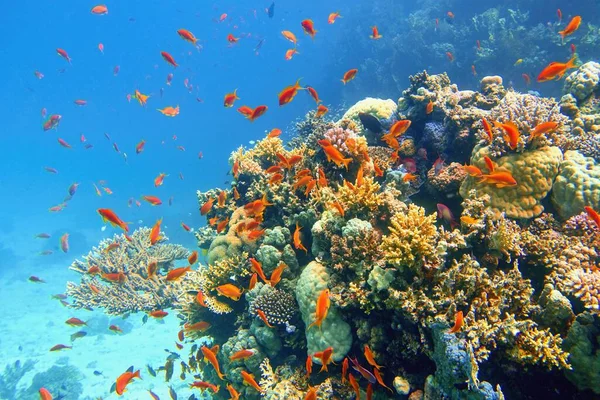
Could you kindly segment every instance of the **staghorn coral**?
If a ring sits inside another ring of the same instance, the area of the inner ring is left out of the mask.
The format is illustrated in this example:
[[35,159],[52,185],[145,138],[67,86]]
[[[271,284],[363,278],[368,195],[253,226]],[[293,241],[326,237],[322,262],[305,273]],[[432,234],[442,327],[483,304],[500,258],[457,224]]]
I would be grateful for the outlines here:
[[[140,228],[130,235],[131,240],[127,240],[124,235],[116,235],[111,239],[104,239],[84,257],[84,261],[75,260],[69,268],[82,274],[81,283],[67,282],[67,295],[73,298],[72,307],[77,308],[103,308],[106,313],[112,315],[122,315],[130,312],[149,311],[171,307],[176,301],[178,282],[174,281],[169,282],[160,272],[171,268],[175,260],[187,258],[189,252],[179,245],[167,244],[162,243],[168,239],[163,235],[160,243],[151,246],[149,238],[150,228]],[[87,269],[93,266],[99,266],[101,273],[123,273],[126,278],[121,282],[113,283],[101,281],[96,274],[89,274]],[[156,260],[158,267],[156,276],[148,278],[147,271],[148,264]],[[108,246],[115,243],[119,246],[110,250]]]
[[380,207],[383,203],[382,197],[379,191],[381,187],[372,177],[364,177],[363,183],[359,186],[351,184],[346,181],[344,184],[339,186],[336,196],[348,216],[359,216],[371,213],[376,215]]
[[393,215],[390,221],[390,234],[383,236],[381,245],[381,249],[384,254],[384,260],[394,266],[401,269],[405,267],[413,270],[426,265],[436,266],[440,264],[441,260],[436,248],[439,237],[437,229],[435,225],[436,218],[434,214],[426,216],[423,208],[409,203],[405,213],[397,213]]
[[539,329],[535,326],[518,334],[516,341],[516,345],[508,351],[508,355],[513,358],[516,362],[523,364],[538,364],[546,366],[549,369],[553,367],[564,369],[572,369],[568,362],[569,353],[565,352],[562,348],[563,339],[558,335],[553,333],[548,329]]
[[[509,218],[531,218],[539,215],[544,209],[541,202],[552,188],[552,183],[558,172],[559,165],[563,156],[561,150],[557,147],[544,147],[538,149],[516,154],[511,154],[493,160],[497,165],[496,170],[510,172],[517,182],[516,186],[499,188],[495,185],[469,176],[463,182],[460,188],[460,193],[463,198],[469,197],[472,189],[476,189],[476,196],[489,195],[490,199],[490,207],[497,212],[505,212]],[[482,147],[474,150],[470,164],[478,167],[483,171],[487,171],[484,159],[486,155],[491,157],[489,147]]]

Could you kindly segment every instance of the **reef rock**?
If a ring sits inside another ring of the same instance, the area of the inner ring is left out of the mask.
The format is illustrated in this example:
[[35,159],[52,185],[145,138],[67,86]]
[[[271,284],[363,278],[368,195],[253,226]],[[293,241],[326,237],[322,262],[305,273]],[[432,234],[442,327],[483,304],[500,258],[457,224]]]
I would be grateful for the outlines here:
[[[330,278],[329,274],[324,266],[316,261],[311,261],[303,270],[298,280],[296,288],[296,299],[299,305],[303,320],[306,326],[307,352],[309,354],[325,350],[329,346],[333,347],[334,351],[332,358],[335,362],[341,361],[351,348],[352,342],[352,334],[349,324],[344,321],[336,306],[332,303],[329,309],[327,316],[323,322],[321,328],[314,326],[308,330],[309,325],[314,322],[317,298],[323,290],[327,289]],[[313,361],[320,363],[319,359],[313,357]]]

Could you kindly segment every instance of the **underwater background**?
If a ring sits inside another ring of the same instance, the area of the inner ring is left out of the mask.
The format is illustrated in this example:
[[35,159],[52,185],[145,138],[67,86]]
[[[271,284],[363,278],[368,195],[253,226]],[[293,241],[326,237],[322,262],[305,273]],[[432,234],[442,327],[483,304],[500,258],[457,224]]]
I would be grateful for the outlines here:
[[[213,1],[42,2],[27,0],[6,5],[0,18],[2,154],[0,234],[0,399],[231,398],[250,399],[370,398],[377,399],[587,399],[600,398],[600,271],[598,267],[600,190],[600,9],[597,1],[290,1]],[[268,106],[264,115],[244,115],[240,107]],[[236,90],[238,98],[225,108],[226,96]],[[284,30],[294,33],[297,43],[285,38]]]

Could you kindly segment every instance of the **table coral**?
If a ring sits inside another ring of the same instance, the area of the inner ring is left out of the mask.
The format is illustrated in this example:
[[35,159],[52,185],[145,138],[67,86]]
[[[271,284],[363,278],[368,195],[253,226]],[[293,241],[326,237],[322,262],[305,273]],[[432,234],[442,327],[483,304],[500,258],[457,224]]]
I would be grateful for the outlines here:
[[566,219],[583,211],[583,206],[589,206],[595,209],[600,208],[600,167],[593,158],[584,156],[576,151],[567,151],[564,155],[564,159],[560,165],[558,175],[554,184],[551,199],[561,217]]
[[[552,188],[553,181],[559,172],[559,166],[563,156],[561,150],[557,147],[544,147],[522,153],[513,153],[493,160],[497,165],[496,170],[509,171],[517,182],[517,186],[499,188],[494,185],[469,176],[465,179],[460,188],[460,193],[463,198],[467,198],[472,189],[476,189],[476,196],[489,195],[491,208],[498,212],[505,212],[509,218],[532,218],[542,213],[544,208],[541,202]],[[489,147],[482,147],[475,150],[471,158],[470,164],[478,167],[483,171],[488,171],[483,156],[489,156]]]
[[[131,240],[127,240],[124,235],[116,235],[111,239],[104,239],[84,257],[82,261],[76,259],[69,268],[82,274],[81,283],[67,282],[67,295],[73,299],[72,307],[79,308],[103,308],[105,313],[113,315],[122,315],[129,312],[144,311],[151,311],[171,307],[176,301],[178,281],[166,281],[166,276],[161,274],[174,266],[174,260],[186,258],[189,254],[186,249],[178,245],[163,243],[169,239],[164,234],[159,244],[151,245],[149,240],[150,228],[140,228],[130,235]],[[122,272],[126,278],[120,283],[105,282],[100,280],[98,275],[88,273],[88,269],[93,266],[97,266],[102,274]],[[147,273],[148,264],[153,261],[157,261],[157,274],[149,279]],[[118,247],[108,250],[108,246],[117,243]]]

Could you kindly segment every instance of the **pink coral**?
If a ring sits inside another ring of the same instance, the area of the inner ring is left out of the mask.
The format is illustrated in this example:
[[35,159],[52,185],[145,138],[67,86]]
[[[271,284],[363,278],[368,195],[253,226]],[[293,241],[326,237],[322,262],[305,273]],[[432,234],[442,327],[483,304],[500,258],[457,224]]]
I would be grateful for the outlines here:
[[349,150],[344,142],[349,138],[357,139],[356,133],[350,130],[338,127],[327,129],[324,135],[324,138],[330,141],[334,147],[343,152],[349,153]]

